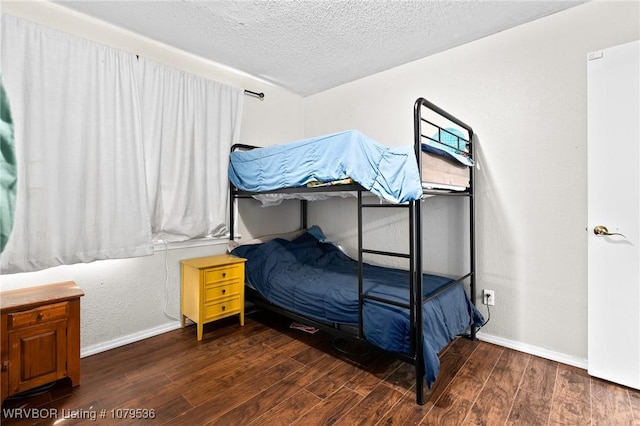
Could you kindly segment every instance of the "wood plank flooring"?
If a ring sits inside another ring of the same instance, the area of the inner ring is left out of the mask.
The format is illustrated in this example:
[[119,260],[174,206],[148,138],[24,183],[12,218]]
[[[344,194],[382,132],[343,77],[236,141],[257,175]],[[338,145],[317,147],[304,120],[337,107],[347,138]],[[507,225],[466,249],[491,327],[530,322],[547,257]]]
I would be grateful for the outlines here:
[[[2,406],[2,425],[96,424],[223,425],[475,425],[640,425],[640,392],[589,377],[586,371],[483,342],[458,339],[441,353],[441,373],[428,401],[423,407],[415,404],[413,367],[384,354],[373,352],[358,356],[344,354],[335,348],[331,338],[321,332],[310,334],[288,328],[291,321],[266,313],[255,313],[247,316],[244,328],[233,318],[206,325],[203,341],[197,343],[195,325],[82,359],[82,380],[80,386],[73,388],[63,380],[37,394],[6,400]],[[353,352],[360,349],[343,345],[341,349]],[[145,416],[154,418],[134,419],[128,413]],[[122,409],[140,409],[137,413]]]

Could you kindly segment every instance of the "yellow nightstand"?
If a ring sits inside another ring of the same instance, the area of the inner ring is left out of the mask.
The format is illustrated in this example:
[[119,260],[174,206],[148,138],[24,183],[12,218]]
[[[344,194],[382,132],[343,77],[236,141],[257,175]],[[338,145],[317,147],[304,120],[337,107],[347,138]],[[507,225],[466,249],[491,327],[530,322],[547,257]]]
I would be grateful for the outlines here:
[[184,329],[186,317],[197,323],[197,339],[202,340],[203,324],[234,315],[239,315],[240,325],[244,325],[244,265],[246,259],[225,254],[206,257],[187,259],[181,261],[182,274],[181,281],[181,324]]

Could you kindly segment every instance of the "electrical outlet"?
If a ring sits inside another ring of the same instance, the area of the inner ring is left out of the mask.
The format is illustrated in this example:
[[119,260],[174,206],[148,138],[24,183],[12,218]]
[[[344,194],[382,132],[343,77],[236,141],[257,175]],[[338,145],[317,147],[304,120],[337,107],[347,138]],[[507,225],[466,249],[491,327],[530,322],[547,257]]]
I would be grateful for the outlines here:
[[483,290],[483,304],[493,306],[495,303],[495,292],[492,290],[485,290],[487,289]]

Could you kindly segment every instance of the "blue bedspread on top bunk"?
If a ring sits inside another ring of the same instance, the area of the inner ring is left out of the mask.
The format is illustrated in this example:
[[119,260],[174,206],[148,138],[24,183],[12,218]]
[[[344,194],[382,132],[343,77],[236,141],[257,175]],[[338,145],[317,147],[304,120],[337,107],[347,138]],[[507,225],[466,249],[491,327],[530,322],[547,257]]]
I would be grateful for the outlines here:
[[390,202],[399,203],[420,199],[422,195],[422,188],[415,154],[411,145],[391,147],[383,146],[358,131],[353,130],[247,151],[231,152],[228,176],[231,182],[239,189],[252,192],[270,191],[285,188],[300,187],[314,181],[325,182],[350,178],[368,190]]
[[[247,279],[266,299],[273,303],[296,313],[319,321],[352,325],[358,325],[358,263],[347,256],[332,243],[319,241],[320,229],[316,226],[293,241],[275,239],[263,244],[246,245],[235,248],[232,254],[248,259],[246,266]],[[482,316],[472,304],[467,296],[462,284],[458,284],[423,305],[424,322],[423,333],[424,339],[425,377],[429,386],[435,381],[439,370],[438,353],[455,337],[464,332],[472,322],[479,326],[483,321]],[[366,300],[363,309],[363,319],[364,333],[368,341],[388,351],[410,353],[410,336],[409,313],[406,309]],[[409,272],[401,270],[364,264],[364,291],[369,294],[408,303]],[[424,274],[424,297],[429,296],[451,280],[447,278]]]

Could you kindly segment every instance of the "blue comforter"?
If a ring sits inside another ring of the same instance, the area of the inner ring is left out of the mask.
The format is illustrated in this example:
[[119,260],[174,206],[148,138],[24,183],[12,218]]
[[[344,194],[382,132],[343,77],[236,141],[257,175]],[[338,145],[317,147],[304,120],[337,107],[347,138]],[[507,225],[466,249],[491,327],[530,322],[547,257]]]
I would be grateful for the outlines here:
[[395,203],[400,203],[421,199],[422,189],[416,158],[412,145],[391,147],[383,146],[358,131],[352,130],[309,139],[247,151],[237,151],[230,154],[229,179],[238,189],[253,192],[270,191],[285,188],[300,187],[314,181],[327,182],[350,178],[371,192],[388,201]]
[[[358,325],[358,264],[333,244],[324,239],[319,228],[315,227],[294,240],[275,239],[267,243],[241,246],[233,250],[232,254],[248,259],[246,266],[247,279],[266,299],[275,304],[301,315],[320,321],[352,325]],[[429,386],[435,381],[439,370],[438,353],[454,338],[465,331],[471,323],[481,325],[483,320],[481,315],[469,301],[462,284],[458,284],[423,305],[424,322],[423,333],[424,339],[425,377]],[[388,351],[410,353],[410,335],[409,312],[405,309],[366,300],[363,307],[363,321],[364,333],[368,341]],[[408,302],[409,272],[401,270],[364,264],[364,291],[369,294],[404,302]],[[447,278],[424,274],[424,297],[428,296],[452,280]]]

